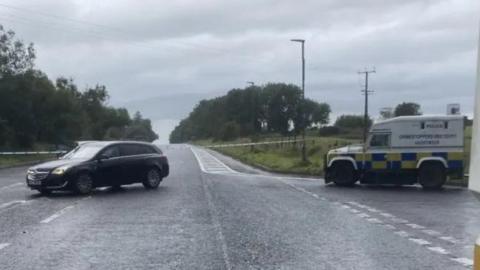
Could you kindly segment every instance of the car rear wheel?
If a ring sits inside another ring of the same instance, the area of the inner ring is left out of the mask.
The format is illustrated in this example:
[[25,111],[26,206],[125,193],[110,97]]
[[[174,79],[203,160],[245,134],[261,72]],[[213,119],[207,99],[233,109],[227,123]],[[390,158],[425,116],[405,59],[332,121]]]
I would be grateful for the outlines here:
[[82,173],[78,175],[73,184],[73,188],[76,193],[81,194],[83,195],[88,194],[92,191],[93,187],[93,180],[89,173]]
[[437,162],[427,162],[420,167],[418,176],[418,180],[424,189],[437,189],[441,188],[446,181],[446,174],[445,167],[441,163]]
[[352,186],[357,180],[356,176],[356,172],[353,166],[350,162],[346,162],[343,161],[334,163],[333,168],[334,179],[333,180],[336,185],[343,186]]
[[145,179],[143,182],[144,187],[148,189],[154,189],[158,187],[162,179],[160,170],[156,168],[151,168],[147,170],[147,171]]

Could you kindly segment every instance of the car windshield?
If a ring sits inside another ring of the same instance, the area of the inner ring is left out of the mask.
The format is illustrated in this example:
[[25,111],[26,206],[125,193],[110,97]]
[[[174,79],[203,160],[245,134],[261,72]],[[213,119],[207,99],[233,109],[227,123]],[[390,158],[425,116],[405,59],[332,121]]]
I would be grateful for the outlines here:
[[86,144],[88,145],[82,145],[77,147],[61,158],[64,159],[86,159],[94,157],[99,151],[103,147],[99,145],[92,145]]

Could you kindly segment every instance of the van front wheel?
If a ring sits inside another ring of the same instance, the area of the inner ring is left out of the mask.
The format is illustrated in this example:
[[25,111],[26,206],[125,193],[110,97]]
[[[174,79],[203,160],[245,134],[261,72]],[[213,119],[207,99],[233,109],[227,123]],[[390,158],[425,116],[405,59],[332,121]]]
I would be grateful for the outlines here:
[[356,172],[352,164],[349,162],[341,161],[343,162],[335,162],[333,165],[333,170],[332,168],[334,180],[333,178],[333,180],[336,185],[343,186],[352,186],[357,180],[356,176]]
[[424,189],[437,189],[441,188],[446,181],[446,172],[445,168],[442,163],[436,162],[427,162],[420,167],[418,175],[418,180]]

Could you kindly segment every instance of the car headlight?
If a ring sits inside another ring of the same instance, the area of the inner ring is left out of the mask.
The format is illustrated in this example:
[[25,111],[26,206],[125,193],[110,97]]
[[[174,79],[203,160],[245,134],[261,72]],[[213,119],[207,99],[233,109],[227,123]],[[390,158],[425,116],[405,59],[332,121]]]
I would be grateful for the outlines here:
[[69,167],[70,166],[61,166],[57,168],[52,171],[52,174],[58,175],[62,175],[66,172]]

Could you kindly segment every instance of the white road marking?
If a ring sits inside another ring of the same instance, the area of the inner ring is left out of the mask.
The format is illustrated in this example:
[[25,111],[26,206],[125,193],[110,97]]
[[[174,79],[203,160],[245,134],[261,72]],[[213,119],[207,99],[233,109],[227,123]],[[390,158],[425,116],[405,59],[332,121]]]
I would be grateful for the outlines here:
[[358,203],[357,202],[357,207],[364,209],[368,208],[368,206]]
[[393,233],[402,237],[408,237],[409,235],[407,232],[403,231],[397,231]]
[[344,203],[341,207],[345,209],[351,209],[351,207],[345,204]]
[[376,213],[380,211],[374,208],[368,207],[366,209],[371,212],[374,213]]
[[469,267],[473,266],[473,260],[472,260],[468,258],[451,258],[451,260],[461,264],[467,267]]
[[24,204],[28,202],[25,200],[14,200],[16,201],[11,201],[6,203],[0,204],[0,210],[6,208],[11,207],[9,206]]
[[217,174],[221,173],[238,174],[238,172],[233,170],[228,166],[219,160],[214,156],[206,151],[206,150],[195,147],[190,147],[191,150],[197,160],[198,163],[202,171],[206,173],[212,173]]
[[9,246],[11,244],[9,243],[0,243],[0,250],[1,250]]
[[1,191],[12,188],[20,186],[24,186],[26,184],[22,183],[13,183],[15,184],[8,185],[0,188],[0,192]]
[[391,218],[392,221],[396,223],[402,224],[404,223],[408,223],[408,220],[403,219],[399,218],[394,217],[396,218]]
[[426,230],[422,230],[422,232],[431,236],[437,236],[441,235],[441,233],[437,231],[428,229],[424,229]]
[[425,229],[425,227],[414,223],[409,223],[405,224],[405,225],[414,229]]
[[368,218],[367,221],[375,224],[383,224],[383,221],[380,220],[376,218]]
[[350,212],[351,212],[355,214],[361,213],[360,212],[360,211],[356,209],[352,208],[351,207]]
[[390,218],[394,218],[395,216],[391,214],[383,212],[379,212],[379,216],[380,215],[384,217]]
[[407,238],[411,241],[418,244],[423,246],[427,245],[431,245],[432,244],[428,241],[420,238]]
[[359,217],[364,218],[370,218],[370,215],[369,215],[365,213],[362,212],[358,214]]
[[39,222],[42,223],[47,224],[66,213],[69,210],[75,207],[73,206],[75,205],[71,205],[69,206],[68,206],[55,213],[52,215],[41,221]]
[[397,228],[393,225],[389,224],[384,224],[384,228],[385,227],[389,229],[394,230]]
[[436,246],[432,247],[426,247],[430,250],[437,253],[444,255],[450,254],[450,252],[449,252],[443,248],[441,247]]
[[458,240],[453,237],[449,236],[443,236],[438,238],[448,242],[455,244],[458,243]]
[[204,191],[204,193],[207,199],[208,210],[209,210],[212,221],[213,226],[217,234],[216,236],[221,245],[223,258],[226,270],[231,270],[232,268],[229,257],[228,252],[228,250],[226,242],[221,226],[218,213],[214,203],[213,202],[212,196],[208,188],[208,186],[205,179],[201,176],[202,187]]

